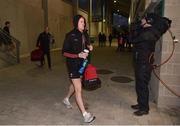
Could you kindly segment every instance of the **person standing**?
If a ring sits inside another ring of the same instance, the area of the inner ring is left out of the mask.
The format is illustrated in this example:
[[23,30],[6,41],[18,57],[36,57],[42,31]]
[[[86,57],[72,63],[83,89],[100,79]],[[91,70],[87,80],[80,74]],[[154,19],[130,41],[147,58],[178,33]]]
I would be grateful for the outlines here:
[[90,43],[88,35],[86,31],[86,22],[84,17],[80,15],[76,15],[75,17],[74,15],[73,21],[74,29],[68,33],[66,35],[63,46],[62,53],[66,58],[66,63],[70,80],[71,80],[71,84],[69,87],[69,88],[68,92],[66,96],[63,100],[63,104],[68,108],[72,108],[72,106],[69,100],[70,98],[74,93],[75,91],[75,99],[76,97],[77,104],[81,112],[84,119],[84,122],[88,123],[92,122],[95,118],[96,117],[92,114],[86,111],[85,108],[82,96],[82,87],[81,78],[82,78],[79,72],[79,68],[80,69],[83,62],[88,56],[88,53],[82,51],[85,49],[89,49],[89,51],[92,51],[93,49],[92,45],[90,45]]
[[50,45],[52,40],[52,36],[49,32],[49,30],[48,25],[46,28],[45,26],[44,32],[40,33],[40,35],[38,37],[36,47],[39,47],[41,50],[42,48],[43,54],[41,61],[40,60],[41,66],[40,64],[41,68],[45,63],[44,55],[45,56],[46,55],[47,56],[48,66],[51,71],[51,62],[50,49]]
[[136,110],[138,110],[134,112],[134,115],[139,116],[145,115],[149,113],[149,90],[148,85],[151,77],[152,67],[150,60],[151,56],[155,50],[155,44],[156,40],[152,37],[151,36],[150,32],[152,32],[152,25],[148,22],[150,22],[148,19],[144,18],[141,20],[140,29],[139,27],[137,31],[136,29],[136,35],[132,36],[131,40],[133,44],[133,51],[135,66],[135,85],[137,96],[137,103],[136,105],[132,105],[131,108]]
[[122,51],[123,46],[122,48],[123,43],[123,39],[122,34],[119,34],[117,38],[118,46],[116,50],[116,52],[118,52]]
[[4,44],[6,49],[4,50],[11,51],[15,48],[15,44],[13,43],[11,39],[10,28],[10,21],[6,21],[5,24],[4,28],[3,29],[5,33],[4,39],[5,37]]
[[106,45],[106,36],[104,32],[102,35],[102,46],[105,47]]
[[99,47],[102,47],[102,35],[101,31],[98,35],[98,37]]
[[111,48],[112,39],[112,35],[110,33],[108,37],[109,41],[109,45]]

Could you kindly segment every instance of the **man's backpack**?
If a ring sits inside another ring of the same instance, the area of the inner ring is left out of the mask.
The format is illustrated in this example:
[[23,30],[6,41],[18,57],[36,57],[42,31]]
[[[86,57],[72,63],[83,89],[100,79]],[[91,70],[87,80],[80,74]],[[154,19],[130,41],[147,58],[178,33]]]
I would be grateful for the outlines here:
[[83,79],[82,84],[83,84],[83,88],[86,90],[96,90],[96,89],[101,87],[101,82],[99,78],[97,76],[96,67],[92,66],[94,65],[88,64],[85,70]]

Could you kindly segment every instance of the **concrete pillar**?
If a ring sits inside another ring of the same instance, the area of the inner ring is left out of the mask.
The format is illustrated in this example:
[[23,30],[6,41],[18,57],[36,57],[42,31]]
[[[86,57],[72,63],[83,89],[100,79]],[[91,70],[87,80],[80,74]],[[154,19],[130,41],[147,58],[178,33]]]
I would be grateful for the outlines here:
[[[179,93],[180,91],[180,83],[179,85],[180,79],[180,59],[179,61],[180,53],[180,48],[179,44],[176,44],[175,52],[174,53],[171,59],[166,64],[162,66],[156,71],[158,75],[167,85],[169,87],[177,93]],[[150,83],[151,100],[158,104],[156,105],[160,107],[171,105],[176,106],[180,106],[180,99],[172,93],[155,77],[153,73],[152,74],[152,75]],[[180,19],[180,15],[177,15],[177,13],[175,13],[180,11],[180,1],[178,0],[174,0],[168,1],[164,0],[159,3],[163,5],[161,7],[161,11],[154,10],[155,14],[158,11],[160,15],[164,15],[166,17],[172,20],[171,30],[174,34],[176,37],[180,36],[180,23],[179,25]],[[158,42],[156,42],[155,60],[155,64],[160,64],[165,61],[169,57],[172,52],[173,47],[172,44],[172,39],[169,33],[170,32],[166,32]],[[150,0],[146,0],[146,4],[150,4]],[[160,0],[151,0],[151,2],[157,2]]]
[[72,0],[73,2],[73,16],[77,15],[78,13],[78,7],[79,9],[78,4],[78,0]]
[[89,24],[89,30],[88,28],[90,37],[91,35],[91,29],[92,15],[92,0],[89,0],[89,4],[88,8],[89,6],[88,11],[88,18],[89,22],[88,20]]
[[48,0],[42,0],[42,6],[44,13],[44,27],[48,26]]

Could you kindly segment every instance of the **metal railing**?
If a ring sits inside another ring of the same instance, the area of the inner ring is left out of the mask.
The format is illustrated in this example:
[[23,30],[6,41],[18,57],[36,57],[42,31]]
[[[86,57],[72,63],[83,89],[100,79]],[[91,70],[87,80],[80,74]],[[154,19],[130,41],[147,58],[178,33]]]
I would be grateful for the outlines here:
[[1,59],[11,64],[21,63],[20,62],[20,41],[15,38],[14,37],[10,35],[5,31],[1,28],[0,29],[0,59]]

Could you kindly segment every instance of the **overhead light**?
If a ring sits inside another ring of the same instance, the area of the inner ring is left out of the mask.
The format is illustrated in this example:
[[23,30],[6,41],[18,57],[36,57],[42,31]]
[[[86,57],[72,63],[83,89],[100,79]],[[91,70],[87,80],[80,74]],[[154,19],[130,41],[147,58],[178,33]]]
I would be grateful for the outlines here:
[[119,12],[119,10],[116,11]]
[[115,3],[118,1],[114,0],[114,4]]

